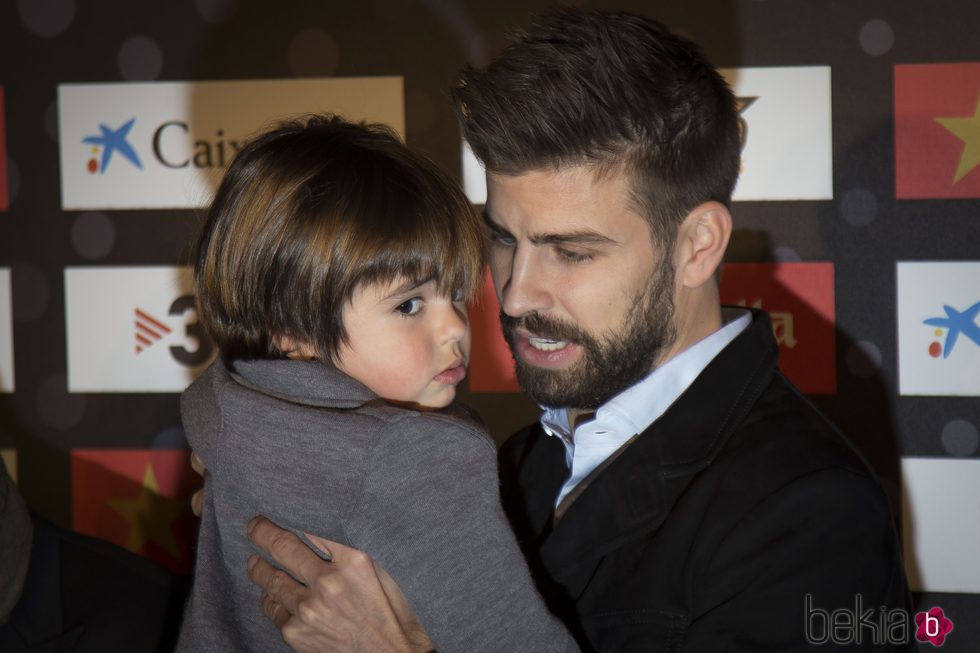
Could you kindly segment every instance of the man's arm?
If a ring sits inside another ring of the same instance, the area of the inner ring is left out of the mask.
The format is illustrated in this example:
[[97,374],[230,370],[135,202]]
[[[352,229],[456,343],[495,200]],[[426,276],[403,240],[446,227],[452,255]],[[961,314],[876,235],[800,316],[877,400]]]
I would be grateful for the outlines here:
[[286,643],[299,653],[330,651],[424,652],[433,650],[433,646],[401,591],[387,573],[375,564],[366,553],[310,535],[306,536],[332,558],[331,562],[324,561],[294,535],[260,516],[249,523],[248,538],[286,571],[279,570],[258,556],[249,559],[249,577],[264,590],[263,609],[279,628]]

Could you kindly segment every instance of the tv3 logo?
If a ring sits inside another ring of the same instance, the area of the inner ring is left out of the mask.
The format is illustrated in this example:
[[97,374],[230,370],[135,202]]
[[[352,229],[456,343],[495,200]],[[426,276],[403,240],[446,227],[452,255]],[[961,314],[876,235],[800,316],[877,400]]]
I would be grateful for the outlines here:
[[[171,356],[179,363],[188,367],[201,366],[211,358],[215,348],[200,322],[191,319],[187,314],[198,315],[193,295],[182,295],[173,302],[168,311],[169,317],[184,318],[184,334],[187,340],[191,340],[197,343],[197,347],[192,350],[182,345],[171,345],[169,349]],[[155,344],[174,330],[144,310],[135,308],[135,354],[139,354]]]

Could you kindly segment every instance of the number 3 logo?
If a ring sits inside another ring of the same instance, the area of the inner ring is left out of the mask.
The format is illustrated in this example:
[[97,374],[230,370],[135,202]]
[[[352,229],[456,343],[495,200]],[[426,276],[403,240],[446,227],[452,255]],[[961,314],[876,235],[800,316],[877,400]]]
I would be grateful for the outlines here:
[[[190,340],[196,341],[197,346],[193,351],[181,346],[171,346],[170,351],[175,360],[188,367],[194,367],[202,365],[210,359],[214,350],[214,346],[211,340],[207,336],[203,327],[199,322],[188,320],[185,325],[185,335]],[[183,316],[192,310],[196,318],[197,311],[193,295],[185,295],[176,299],[171,306],[169,312],[170,316]]]

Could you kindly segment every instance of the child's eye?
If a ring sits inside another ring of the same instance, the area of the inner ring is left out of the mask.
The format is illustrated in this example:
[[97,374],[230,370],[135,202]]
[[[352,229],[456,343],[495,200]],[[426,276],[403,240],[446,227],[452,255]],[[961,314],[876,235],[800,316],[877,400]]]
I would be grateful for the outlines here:
[[416,314],[422,309],[423,301],[420,297],[415,297],[398,305],[395,309],[395,311],[406,316],[411,316]]

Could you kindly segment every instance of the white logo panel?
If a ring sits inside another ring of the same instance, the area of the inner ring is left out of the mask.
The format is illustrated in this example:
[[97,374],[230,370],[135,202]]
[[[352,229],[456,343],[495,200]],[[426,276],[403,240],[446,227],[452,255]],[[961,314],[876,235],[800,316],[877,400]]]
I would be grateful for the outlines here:
[[225,167],[248,138],[279,120],[310,113],[332,112],[353,120],[385,123],[404,134],[403,83],[400,77],[281,80],[91,84],[65,84],[58,87],[62,193],[63,209],[197,208],[207,205]]
[[10,268],[0,268],[0,392],[9,393],[15,391],[15,376],[13,352],[12,298],[11,273]]
[[832,163],[831,71],[828,66],[741,68],[720,70],[737,96],[743,143],[741,175],[733,196],[733,200],[821,200],[833,198]]
[[487,195],[485,169],[483,165],[475,155],[467,142],[463,139],[461,156],[463,189],[469,201],[475,204],[485,204]]
[[65,278],[68,352],[68,384],[70,392],[181,392],[213,359],[214,347],[198,321],[193,295],[191,269],[176,267],[91,267],[65,269]]
[[904,395],[931,395],[980,396],[980,261],[964,262],[897,262],[897,307],[899,394]]
[[910,586],[913,591],[980,593],[980,565],[976,564],[977,552],[980,548],[980,459],[902,458],[903,491],[903,547]]

